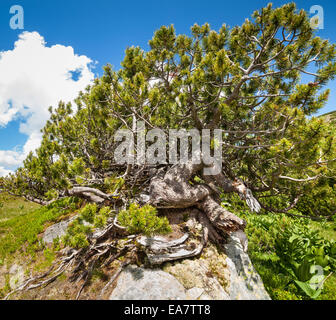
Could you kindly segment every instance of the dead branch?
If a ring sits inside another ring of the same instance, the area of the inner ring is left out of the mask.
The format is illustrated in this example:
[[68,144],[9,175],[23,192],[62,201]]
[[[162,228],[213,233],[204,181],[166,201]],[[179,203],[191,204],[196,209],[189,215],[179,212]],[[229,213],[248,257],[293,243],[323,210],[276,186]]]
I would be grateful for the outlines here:
[[99,204],[104,202],[106,200],[110,200],[117,195],[111,194],[106,194],[103,192],[97,189],[89,187],[75,187],[67,191],[67,193],[71,196],[76,196],[84,198],[92,202],[97,203]]

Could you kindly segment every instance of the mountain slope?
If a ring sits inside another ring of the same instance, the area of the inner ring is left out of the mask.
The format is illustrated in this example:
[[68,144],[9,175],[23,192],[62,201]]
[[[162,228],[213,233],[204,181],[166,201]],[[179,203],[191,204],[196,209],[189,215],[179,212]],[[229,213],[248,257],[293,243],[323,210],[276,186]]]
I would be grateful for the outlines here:
[[322,115],[319,117],[323,117],[328,121],[334,123],[336,123],[336,111],[332,111],[330,112]]

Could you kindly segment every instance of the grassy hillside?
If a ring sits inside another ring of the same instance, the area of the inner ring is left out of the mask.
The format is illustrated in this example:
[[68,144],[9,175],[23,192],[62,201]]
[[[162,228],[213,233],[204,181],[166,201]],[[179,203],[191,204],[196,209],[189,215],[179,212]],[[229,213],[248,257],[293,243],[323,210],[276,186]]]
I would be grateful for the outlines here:
[[9,195],[5,193],[0,193],[0,222],[3,222],[9,219],[11,219],[18,216],[28,214],[33,211],[39,208],[40,207],[37,203],[30,202],[22,198]]
[[72,209],[71,199],[65,199],[57,201],[51,205],[44,207],[42,207],[34,203],[27,201],[22,198],[9,195],[5,193],[0,193],[0,264],[4,263],[5,258],[10,260],[13,254],[19,250],[25,253],[33,254],[35,250],[39,250],[41,247],[38,236],[44,231],[47,226],[64,218]]
[[319,117],[323,117],[328,121],[329,121],[333,123],[336,123],[336,111],[332,111],[330,112],[322,115]]

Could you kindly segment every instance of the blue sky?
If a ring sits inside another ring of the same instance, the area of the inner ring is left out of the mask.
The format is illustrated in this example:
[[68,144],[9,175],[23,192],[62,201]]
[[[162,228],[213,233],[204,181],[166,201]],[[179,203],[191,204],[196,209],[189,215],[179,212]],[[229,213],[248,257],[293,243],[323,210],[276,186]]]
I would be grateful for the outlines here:
[[[62,46],[62,52],[72,61],[72,65],[82,68],[90,67],[93,74],[87,73],[86,80],[102,74],[102,67],[109,62],[118,69],[123,58],[126,47],[133,45],[148,49],[148,41],[152,36],[154,31],[162,25],[174,24],[177,33],[189,33],[190,27],[195,23],[202,24],[208,21],[214,29],[218,29],[223,23],[233,26],[242,23],[256,9],[265,6],[269,1],[258,0],[254,1],[238,0],[201,0],[140,1],[98,0],[94,1],[78,0],[36,0],[14,1],[0,0],[0,52],[13,50],[15,42],[23,31],[31,32],[36,31],[46,42],[43,48],[58,45]],[[26,115],[22,111],[20,117],[14,115],[9,122],[0,126],[0,168],[14,170],[18,162],[10,163],[10,157],[5,162],[4,157],[10,155],[15,158],[15,154],[10,152],[20,150],[26,147],[29,138],[32,146],[38,139],[36,130],[42,124],[36,120],[45,118],[45,110],[39,114],[36,108],[28,111]],[[295,1],[298,7],[308,11],[312,5],[321,5],[324,10],[324,30],[318,30],[318,36],[329,39],[336,44],[336,2],[328,0],[303,0]],[[12,30],[9,26],[10,15],[9,8],[14,5],[21,5],[24,10],[24,30]],[[320,113],[336,110],[336,80],[329,84],[332,93],[328,104]],[[44,50],[46,57],[50,57],[50,66],[60,53],[54,47],[55,55],[51,55],[49,50]],[[33,64],[36,59],[32,50],[25,59],[27,64]],[[279,6],[289,1],[272,1],[275,6]],[[28,100],[38,103],[32,99],[31,95],[40,92],[35,87]],[[76,55],[84,56],[92,60],[90,64],[84,57],[80,59]],[[24,79],[30,82],[34,82],[28,75]],[[28,93],[21,98],[23,105]],[[65,51],[68,46],[72,48],[73,52]],[[45,98],[46,103],[55,100]],[[66,65],[63,70],[67,70],[71,67]],[[71,96],[72,92],[68,92],[65,97]],[[74,84],[73,91],[77,88]]]

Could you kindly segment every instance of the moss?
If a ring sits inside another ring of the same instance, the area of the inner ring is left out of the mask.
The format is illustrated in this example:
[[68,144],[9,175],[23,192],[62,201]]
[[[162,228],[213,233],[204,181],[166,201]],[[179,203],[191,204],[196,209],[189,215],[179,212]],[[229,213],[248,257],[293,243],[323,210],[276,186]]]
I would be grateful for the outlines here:
[[34,267],[34,270],[38,272],[44,271],[50,267],[53,263],[55,259],[56,255],[53,251],[47,248],[43,252],[43,256]]
[[58,277],[58,280],[62,282],[67,280],[67,276],[63,273]]
[[229,283],[229,278],[224,272],[227,268],[226,256],[222,253],[223,254],[219,254],[218,250],[215,246],[211,245],[205,249],[202,255],[202,256],[208,263],[209,270],[210,270],[213,276],[215,276],[224,289],[228,289],[230,282]]
[[199,263],[192,260],[183,260],[182,262],[171,264],[171,265],[164,268],[164,272],[165,271],[173,275],[186,289],[190,289],[194,287],[197,287],[202,288],[204,284],[201,276],[197,275],[198,271],[200,267]]
[[108,276],[99,268],[95,268],[92,273],[92,276],[91,281],[93,282],[97,280],[107,281],[108,280]]
[[12,289],[10,285],[10,277],[7,273],[5,276],[5,284],[3,288],[0,288],[0,299],[3,299],[8,293],[12,291]]
[[217,251],[217,249],[214,245],[210,244],[203,251],[201,258],[187,259],[172,263],[167,263],[163,266],[163,270],[171,274],[188,290],[196,287],[204,289],[206,294],[214,299],[223,299],[220,290],[228,288],[229,282],[229,272],[227,268],[226,257],[223,253]]
[[302,298],[294,293],[292,292],[280,289],[274,289],[273,292],[273,296],[274,300],[302,300]]

